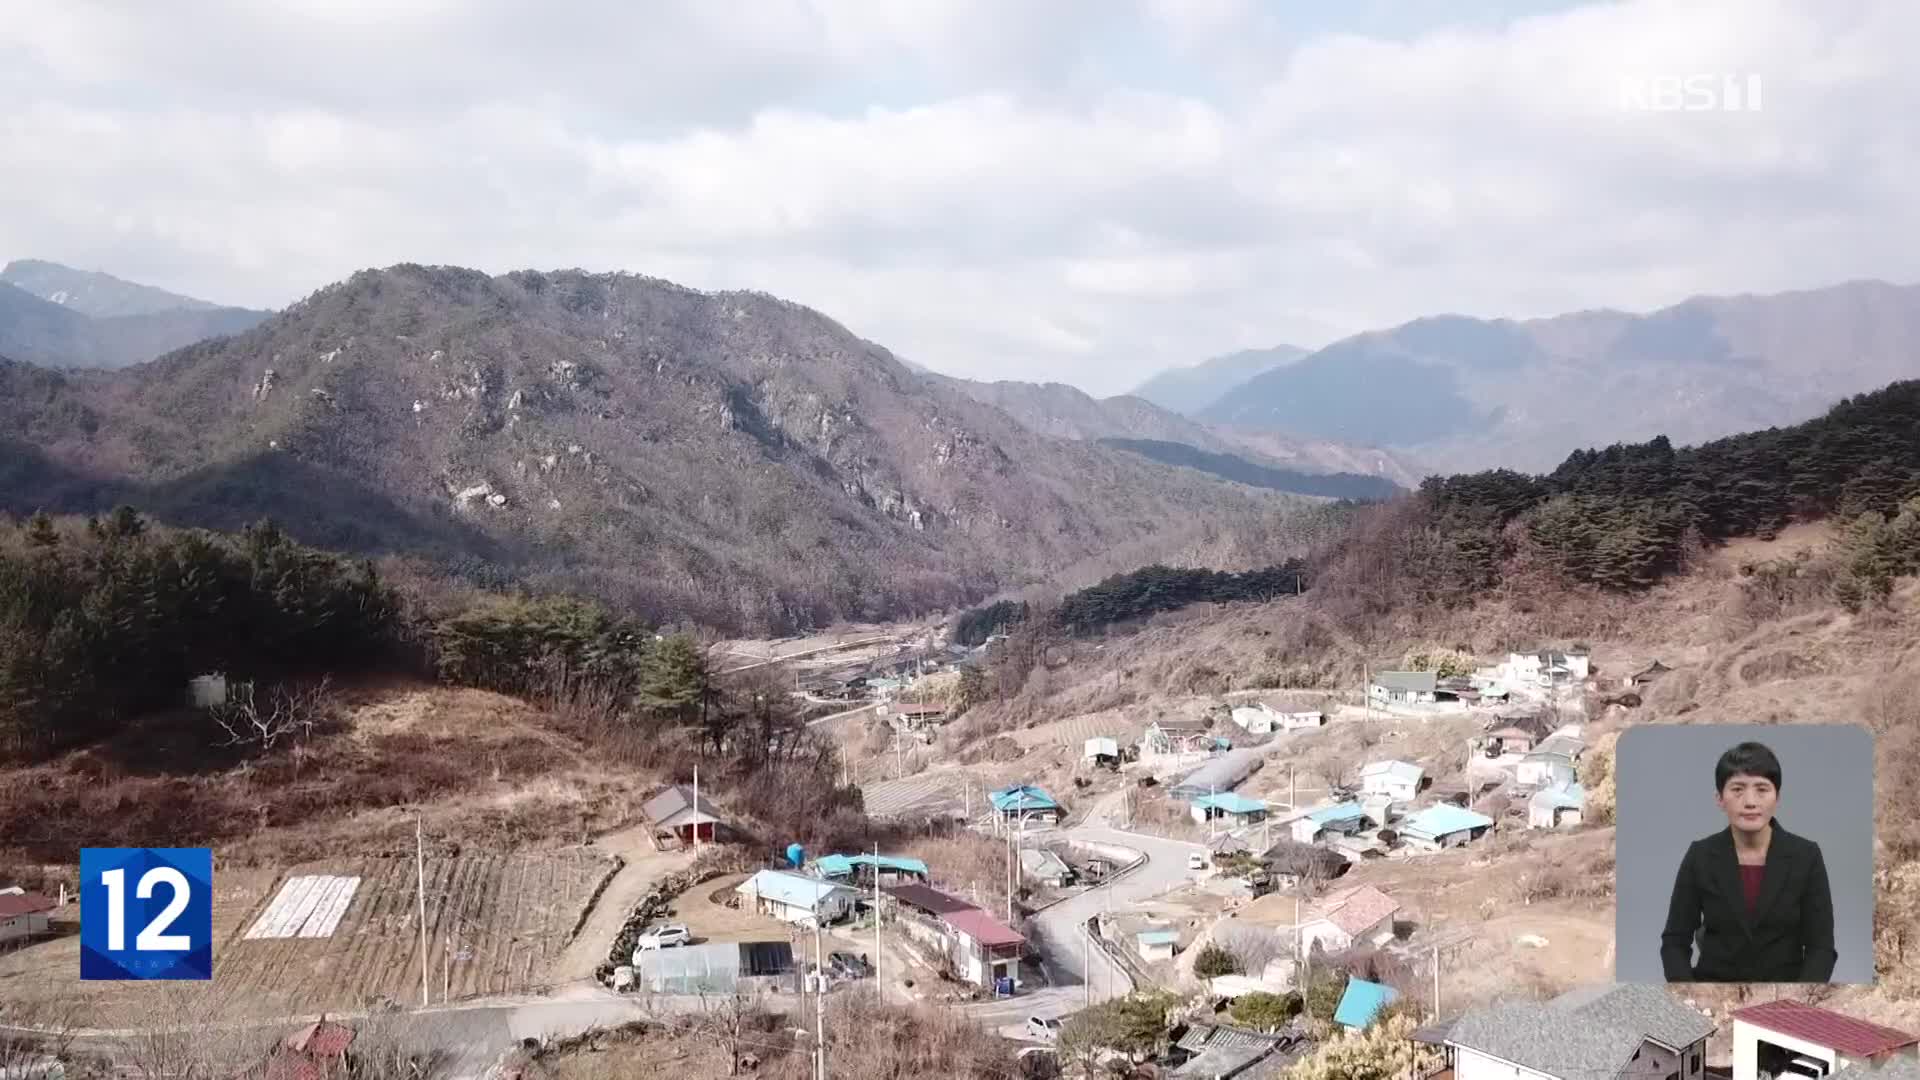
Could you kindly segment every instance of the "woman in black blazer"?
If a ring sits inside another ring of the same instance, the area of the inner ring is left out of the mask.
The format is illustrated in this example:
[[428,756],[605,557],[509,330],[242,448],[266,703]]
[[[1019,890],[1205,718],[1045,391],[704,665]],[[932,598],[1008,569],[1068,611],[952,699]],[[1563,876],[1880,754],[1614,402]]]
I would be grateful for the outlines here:
[[[1691,843],[1676,877],[1659,949],[1667,982],[1825,983],[1830,980],[1836,961],[1831,894],[1819,844],[1785,830],[1774,818],[1783,774],[1777,757],[1763,744],[1748,741],[1725,752],[1716,764],[1716,799],[1729,821],[1727,829]],[[1700,953],[1697,964],[1690,959],[1697,934]]]

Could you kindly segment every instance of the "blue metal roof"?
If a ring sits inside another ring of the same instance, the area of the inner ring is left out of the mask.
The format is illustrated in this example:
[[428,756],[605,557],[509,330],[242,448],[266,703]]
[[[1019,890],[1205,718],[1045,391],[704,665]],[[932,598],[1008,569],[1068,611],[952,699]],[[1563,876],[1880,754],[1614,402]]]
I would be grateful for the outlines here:
[[816,870],[825,877],[833,878],[849,876],[856,866],[877,866],[882,870],[914,873],[926,877],[929,872],[926,862],[914,858],[891,856],[876,856],[864,854],[850,856],[837,854],[820,856],[815,862]]
[[1358,979],[1350,979],[1334,1015],[1335,1023],[1354,1028],[1363,1028],[1371,1023],[1380,1010],[1397,998],[1397,993],[1390,987]]
[[1138,942],[1144,945],[1177,944],[1178,938],[1178,932],[1174,930],[1149,930],[1138,932],[1136,936]]
[[737,892],[775,900],[783,904],[813,909],[826,896],[836,891],[847,891],[846,885],[795,873],[763,869],[736,888]]
[[1494,820],[1482,814],[1447,804],[1438,804],[1423,809],[1411,815],[1398,825],[1397,832],[1430,837],[1436,837],[1461,831],[1489,827]]
[[1346,802],[1314,810],[1306,815],[1307,819],[1323,825],[1332,822],[1352,820],[1363,817],[1365,813],[1364,808],[1357,802]]
[[988,797],[997,811],[1016,811],[1050,809],[1058,809],[1058,803],[1042,789],[1031,785],[1014,785],[1002,790],[991,792]]
[[1229,814],[1248,814],[1266,810],[1265,802],[1232,792],[1222,792],[1194,797],[1191,801],[1191,805],[1215,809]]

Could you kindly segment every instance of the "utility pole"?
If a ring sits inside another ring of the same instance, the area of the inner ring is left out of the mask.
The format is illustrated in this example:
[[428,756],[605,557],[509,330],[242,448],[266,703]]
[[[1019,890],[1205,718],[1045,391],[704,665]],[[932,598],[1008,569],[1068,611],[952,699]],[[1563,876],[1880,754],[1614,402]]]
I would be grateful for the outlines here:
[[1091,961],[1091,948],[1092,940],[1091,933],[1082,928],[1085,939],[1083,943],[1083,966],[1085,971],[1086,999],[1088,1006],[1092,1006],[1093,1000]]
[[693,805],[692,809],[693,825],[693,845],[697,855],[700,845],[700,828],[699,771],[697,761],[693,771]]
[[[816,1043],[815,1052],[815,1080],[826,1080],[826,1041],[824,1020],[826,980],[822,949],[820,920],[817,916],[814,920],[814,933],[816,953],[815,978]],[[877,922],[878,912],[876,908],[875,916]],[[876,978],[878,969],[876,964]]]
[[1437,1022],[1440,1017],[1440,985],[1439,948],[1437,942],[1432,949],[1433,977],[1433,1021]]
[[[876,992],[880,1001],[884,1003],[884,984],[881,980],[883,959],[882,951],[882,929],[880,899],[880,883],[879,846],[876,841],[874,849],[873,877],[874,881],[874,900],[875,938],[874,973]],[[823,1060],[823,1078],[824,1076],[824,1058]]]
[[423,1007],[429,1004],[430,991],[428,957],[428,936],[424,898],[424,843],[423,818],[416,814],[416,857],[418,914],[420,923],[422,996],[421,1001]]

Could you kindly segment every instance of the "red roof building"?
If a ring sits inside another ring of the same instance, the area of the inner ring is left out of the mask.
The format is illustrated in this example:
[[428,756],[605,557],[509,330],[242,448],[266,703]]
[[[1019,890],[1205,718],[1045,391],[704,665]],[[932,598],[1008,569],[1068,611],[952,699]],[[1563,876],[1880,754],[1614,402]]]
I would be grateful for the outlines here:
[[1025,945],[1025,937],[994,919],[986,912],[977,908],[968,908],[945,913],[941,916],[943,921],[981,946],[991,948]]
[[8,919],[31,914],[40,914],[54,910],[58,905],[54,900],[41,894],[29,892],[19,893],[0,893],[0,919]]
[[1878,1065],[1894,1059],[1909,1059],[1920,1055],[1920,1036],[1796,1001],[1782,999],[1734,1010],[1734,1076],[1756,1076],[1761,1057],[1778,1050],[1823,1060],[1832,1069],[1859,1064]]

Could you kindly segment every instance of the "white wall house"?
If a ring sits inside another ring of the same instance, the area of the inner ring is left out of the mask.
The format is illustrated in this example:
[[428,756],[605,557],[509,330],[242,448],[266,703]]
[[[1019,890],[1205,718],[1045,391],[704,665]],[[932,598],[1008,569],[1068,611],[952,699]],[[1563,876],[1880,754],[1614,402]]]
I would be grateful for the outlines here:
[[1328,953],[1340,952],[1358,945],[1379,946],[1394,938],[1394,921],[1401,911],[1398,903],[1374,886],[1355,886],[1332,892],[1317,902],[1303,917],[1298,930],[1301,946],[1310,952],[1317,945]]
[[1389,760],[1372,762],[1363,767],[1360,772],[1361,791],[1366,794],[1387,796],[1396,801],[1411,801],[1417,794],[1424,776],[1424,770],[1421,766],[1403,761]]
[[818,920],[823,923],[832,923],[846,917],[853,909],[856,894],[850,887],[823,879],[776,870],[761,870],[735,889],[748,908],[786,922],[809,923]]
[[1545,1002],[1511,1002],[1475,1007],[1461,1016],[1445,1034],[1456,1080],[1701,1080],[1705,1075],[1705,1048],[1715,1026],[1706,1016],[1676,999],[1661,986],[1601,984],[1572,991]]

